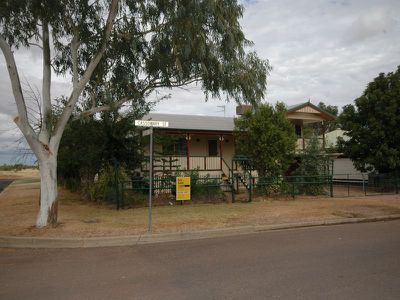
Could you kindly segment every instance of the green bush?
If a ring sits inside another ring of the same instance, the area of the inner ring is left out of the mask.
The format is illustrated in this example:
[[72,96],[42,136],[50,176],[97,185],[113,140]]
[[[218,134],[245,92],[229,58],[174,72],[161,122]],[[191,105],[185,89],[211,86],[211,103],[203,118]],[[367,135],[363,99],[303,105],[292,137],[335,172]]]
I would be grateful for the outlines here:
[[260,177],[257,182],[255,187],[254,190],[255,195],[265,195],[270,196],[280,194],[282,191],[283,180],[282,177]]
[[202,176],[199,175],[199,169],[192,170],[183,172],[179,170],[175,173],[174,180],[173,190],[175,191],[176,187],[175,186],[175,178],[182,176],[191,178],[191,196],[195,199],[197,197],[201,198],[206,197],[210,200],[220,198],[223,196],[223,192],[220,186],[221,180],[220,178],[211,177],[209,174]]
[[91,200],[113,202],[111,203],[117,202],[117,188],[121,191],[121,182],[128,180],[128,177],[124,169],[125,168],[117,168],[111,165],[107,165],[101,170],[99,175],[97,179],[93,184],[86,187],[81,192],[85,193]]

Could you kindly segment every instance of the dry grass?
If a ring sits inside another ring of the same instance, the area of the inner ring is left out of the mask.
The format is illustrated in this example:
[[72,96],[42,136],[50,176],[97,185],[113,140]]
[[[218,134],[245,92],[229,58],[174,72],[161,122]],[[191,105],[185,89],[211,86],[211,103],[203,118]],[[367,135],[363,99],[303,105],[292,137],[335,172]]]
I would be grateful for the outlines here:
[[33,178],[39,178],[39,170],[37,169],[22,169],[24,170],[14,171],[1,171],[0,169],[0,179],[19,179],[28,178],[32,179]]
[[[157,207],[153,208],[153,228],[155,232],[177,232],[260,224],[259,225],[330,219],[354,217],[367,217],[396,214],[400,214],[400,195],[395,195],[383,196],[357,197],[348,198],[308,197],[301,197],[294,199],[274,199],[258,198],[252,203],[191,204]],[[29,179],[28,176],[13,182],[0,196],[0,235],[68,237],[123,235],[143,233],[147,231],[148,208],[139,208],[116,211],[113,207],[101,204],[81,202],[78,194],[72,193],[60,188],[59,225],[55,228],[38,229],[34,227],[36,215],[38,210],[39,192],[39,182],[38,177]]]

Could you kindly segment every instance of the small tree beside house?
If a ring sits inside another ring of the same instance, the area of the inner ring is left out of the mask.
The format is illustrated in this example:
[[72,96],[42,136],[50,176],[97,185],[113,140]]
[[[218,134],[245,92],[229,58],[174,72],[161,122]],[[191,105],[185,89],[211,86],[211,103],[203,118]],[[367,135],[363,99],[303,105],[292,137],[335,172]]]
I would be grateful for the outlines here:
[[278,103],[274,106],[267,104],[263,104],[248,112],[235,120],[235,154],[244,156],[250,159],[259,177],[263,177],[267,176],[274,177],[282,175],[289,167],[293,162],[297,138],[296,137],[293,124],[286,117],[286,110],[284,104]]
[[303,152],[299,157],[299,166],[294,173],[293,182],[295,185],[295,192],[301,194],[318,195],[324,193],[324,186],[326,185],[329,174],[329,163],[330,161],[324,150],[321,146],[317,133],[314,133],[311,137],[308,144]]

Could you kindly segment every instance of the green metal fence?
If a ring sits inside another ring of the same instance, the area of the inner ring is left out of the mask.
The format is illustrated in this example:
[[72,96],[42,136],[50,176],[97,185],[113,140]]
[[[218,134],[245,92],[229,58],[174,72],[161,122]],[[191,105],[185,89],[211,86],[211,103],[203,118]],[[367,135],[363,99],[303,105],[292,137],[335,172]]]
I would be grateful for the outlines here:
[[357,173],[352,174],[333,174],[333,183],[334,195],[338,197],[368,196],[378,195],[393,194],[398,194],[400,185],[400,177],[395,174],[377,174]]
[[[203,200],[222,199],[226,191],[230,197],[234,198],[234,191],[231,182],[222,178],[221,176],[191,176],[191,199],[194,201],[201,199]],[[146,206],[149,192],[149,178],[139,177],[128,181],[122,181],[120,184],[121,196],[119,200],[119,207],[132,206]],[[155,197],[157,204],[157,199],[165,204],[175,200],[176,186],[176,176],[155,176],[153,179],[153,194]]]
[[[230,197],[233,203],[235,200],[235,194],[239,192],[238,186],[240,183],[247,194],[247,201],[251,201],[256,196],[288,196],[295,197],[301,195],[339,197],[365,196],[391,194],[398,194],[400,187],[400,177],[388,174],[344,174],[309,176],[292,176],[262,177],[252,176],[250,172],[243,175],[234,174],[230,179],[219,176],[191,176],[191,198],[195,201],[199,199],[215,201],[223,196]],[[128,181],[120,181],[118,188],[115,192],[117,208],[137,206],[146,206],[147,204],[149,189],[149,178],[138,177]],[[176,176],[168,175],[170,176],[155,176],[153,180],[153,195],[157,198],[166,200],[162,204],[174,203],[175,199],[176,185],[175,187]]]
[[293,197],[300,195],[328,195],[333,197],[333,189],[332,176],[326,175],[320,176],[290,176],[268,177],[253,177],[251,181],[251,187],[249,190],[249,198],[250,202],[254,195],[258,196],[263,195],[271,196],[272,195],[289,195]]

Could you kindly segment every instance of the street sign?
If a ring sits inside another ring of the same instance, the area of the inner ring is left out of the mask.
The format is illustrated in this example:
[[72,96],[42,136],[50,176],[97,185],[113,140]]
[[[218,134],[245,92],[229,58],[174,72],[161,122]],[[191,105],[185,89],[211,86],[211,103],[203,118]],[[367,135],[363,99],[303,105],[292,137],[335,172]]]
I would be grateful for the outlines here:
[[146,136],[152,134],[152,130],[153,132],[152,128],[148,129],[142,131],[142,136]]
[[135,124],[136,126],[145,127],[167,127],[169,126],[169,122],[165,121],[161,121],[145,120],[135,120]]
[[177,201],[186,200],[190,200],[190,177],[176,177],[176,199]]
[[141,127],[151,127],[148,129],[143,131],[143,136],[149,135],[150,137],[150,157],[149,180],[149,203],[148,205],[149,209],[148,232],[151,233],[152,231],[152,210],[153,176],[153,128],[156,127],[168,127],[168,122],[166,121],[141,120],[140,120],[135,120],[135,125]]

